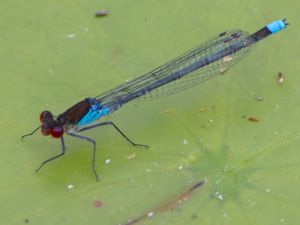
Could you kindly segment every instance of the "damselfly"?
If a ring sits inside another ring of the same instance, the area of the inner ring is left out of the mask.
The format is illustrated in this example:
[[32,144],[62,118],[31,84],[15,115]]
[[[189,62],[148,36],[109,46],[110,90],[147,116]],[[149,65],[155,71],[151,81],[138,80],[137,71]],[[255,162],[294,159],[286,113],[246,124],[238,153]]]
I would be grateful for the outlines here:
[[22,138],[32,135],[38,130],[41,129],[42,134],[46,136],[50,135],[55,138],[59,138],[61,142],[61,153],[50,158],[45,161],[37,168],[36,173],[47,163],[64,155],[65,153],[65,145],[63,136],[65,133],[73,137],[81,139],[92,143],[93,147],[92,169],[98,181],[99,178],[95,168],[96,150],[96,141],[88,137],[77,134],[84,131],[98,127],[108,125],[113,127],[123,137],[131,144],[135,146],[148,147],[147,145],[140,144],[136,144],[121,131],[113,122],[109,121],[98,123],[94,123],[99,119],[110,114],[120,108],[122,105],[138,98],[143,99],[160,97],[169,95],[203,82],[225,71],[249,53],[253,48],[255,43],[285,28],[288,24],[285,18],[271,23],[254,33],[250,35],[246,32],[239,30],[234,30],[226,31],[194,48],[180,56],[157,68],[148,73],[126,82],[94,98],[89,97],[79,102],[57,116],[55,116],[49,111],[43,111],[40,115],[40,119],[41,125],[30,133],[22,136]]

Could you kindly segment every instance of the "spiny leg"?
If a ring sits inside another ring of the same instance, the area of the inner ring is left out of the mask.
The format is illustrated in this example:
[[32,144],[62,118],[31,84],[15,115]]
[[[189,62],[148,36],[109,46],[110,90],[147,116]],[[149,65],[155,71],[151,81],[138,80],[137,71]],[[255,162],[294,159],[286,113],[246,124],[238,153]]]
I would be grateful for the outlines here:
[[95,141],[92,139],[88,137],[79,135],[72,133],[67,133],[67,134],[76,138],[77,138],[88,141],[89,142],[93,144],[93,154],[92,165],[92,169],[95,175],[97,181],[99,181],[99,177],[96,171],[96,167],[95,163],[96,157],[96,141]]
[[37,172],[47,163],[64,155],[65,153],[65,145],[63,137],[60,138],[61,142],[62,152],[59,154],[46,160],[43,162],[42,163],[36,170],[35,172]]
[[144,147],[145,148],[149,148],[149,146],[144,144],[139,144],[135,143],[120,130],[113,122],[109,121],[105,122],[104,122],[97,124],[93,125],[81,128],[81,129],[76,130],[76,132],[80,132],[95,128],[97,127],[109,125],[113,126],[123,137],[124,138],[131,144],[134,146]]

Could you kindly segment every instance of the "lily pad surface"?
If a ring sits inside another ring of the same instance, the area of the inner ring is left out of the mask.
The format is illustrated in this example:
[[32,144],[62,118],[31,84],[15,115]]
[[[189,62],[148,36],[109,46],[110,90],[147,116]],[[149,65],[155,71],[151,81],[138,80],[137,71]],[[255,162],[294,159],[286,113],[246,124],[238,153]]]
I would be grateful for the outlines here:
[[[64,225],[69,224],[92,225],[132,225],[139,224],[188,225],[297,224],[300,219],[299,169],[300,161],[300,92],[299,41],[300,29],[299,2],[295,0],[283,1],[243,1],[171,0],[157,1],[149,0],[85,1],[81,0],[45,1],[22,1],[14,0],[3,2],[1,7],[0,62],[1,73],[0,80],[1,95],[0,166],[0,224]],[[102,120],[113,121],[135,142],[150,145],[149,149],[134,147],[127,143],[112,127],[102,127],[84,133],[97,142],[97,170],[101,179],[97,183],[91,168],[92,148],[91,143],[65,136],[66,148],[65,156],[51,162],[35,173],[41,162],[61,152],[59,140],[44,136],[39,132],[21,141],[20,137],[39,126],[39,113],[47,109],[57,115],[84,98],[96,96],[129,79],[145,73],[205,41],[228,29],[239,29],[253,33],[273,20],[288,18],[290,25],[283,31],[258,43],[253,52],[231,69],[211,80],[183,92],[156,101],[132,102]]]

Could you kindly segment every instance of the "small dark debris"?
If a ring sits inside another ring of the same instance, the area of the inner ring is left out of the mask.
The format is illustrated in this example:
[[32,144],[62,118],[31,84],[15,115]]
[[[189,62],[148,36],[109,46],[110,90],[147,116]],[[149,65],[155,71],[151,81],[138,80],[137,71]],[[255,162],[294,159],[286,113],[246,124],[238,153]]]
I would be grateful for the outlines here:
[[251,116],[249,116],[248,119],[248,121],[253,122],[258,122],[259,121],[257,117]]
[[108,16],[109,12],[105,10],[100,10],[95,13],[95,17],[101,17]]
[[285,80],[282,72],[278,72],[277,77],[277,83],[279,84],[283,84]]
[[25,219],[24,221],[25,223],[29,223],[29,219]]

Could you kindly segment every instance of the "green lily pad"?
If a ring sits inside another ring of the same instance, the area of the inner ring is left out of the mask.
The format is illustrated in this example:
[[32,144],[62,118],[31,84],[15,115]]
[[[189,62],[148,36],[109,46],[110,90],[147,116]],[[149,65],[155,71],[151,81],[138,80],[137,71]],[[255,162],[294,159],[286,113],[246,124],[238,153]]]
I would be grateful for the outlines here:
[[[2,4],[0,11],[2,16],[0,42],[2,47],[0,53],[2,102],[0,168],[1,173],[0,198],[1,202],[0,217],[1,224],[79,224],[83,225],[104,224],[162,224],[166,225],[197,224],[296,224],[299,220],[299,151],[300,137],[299,82],[299,18],[297,8],[298,2],[293,0],[277,2],[255,0],[249,2],[231,1],[134,1],[125,0],[96,2],[78,1],[8,1]],[[104,127],[89,131],[85,134],[97,141],[97,170],[100,175],[100,182],[96,182],[91,169],[92,146],[88,143],[69,137],[65,138],[67,149],[66,155],[48,164],[38,173],[34,172],[41,162],[61,151],[59,140],[44,137],[38,133],[21,141],[20,137],[39,126],[39,113],[47,108],[57,115],[81,99],[98,95],[128,79],[144,73],[225,30],[235,28],[254,32],[273,20],[287,16],[291,24],[286,30],[261,42],[249,56],[224,74],[199,86],[173,96],[143,103],[131,102],[105,119],[113,121],[135,142],[150,145],[149,149],[132,147],[110,127]],[[108,15],[95,18],[95,13],[100,10],[108,11]],[[278,71],[283,74],[284,82],[278,84]]]

